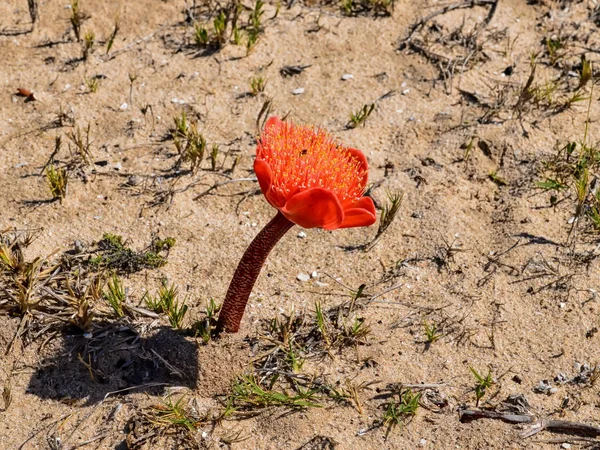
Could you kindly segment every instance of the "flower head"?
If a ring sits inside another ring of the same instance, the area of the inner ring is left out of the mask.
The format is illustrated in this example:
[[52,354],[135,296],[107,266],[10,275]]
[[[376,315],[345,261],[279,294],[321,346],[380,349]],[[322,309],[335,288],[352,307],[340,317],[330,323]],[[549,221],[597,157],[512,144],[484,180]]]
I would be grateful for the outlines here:
[[305,228],[319,227],[330,230],[371,225],[376,221],[374,204],[371,198],[363,196],[368,178],[368,164],[363,153],[359,150],[342,146],[332,135],[321,129],[284,122],[276,117],[270,117],[267,122],[258,144],[254,168],[262,191],[269,203],[276,208],[289,220]]

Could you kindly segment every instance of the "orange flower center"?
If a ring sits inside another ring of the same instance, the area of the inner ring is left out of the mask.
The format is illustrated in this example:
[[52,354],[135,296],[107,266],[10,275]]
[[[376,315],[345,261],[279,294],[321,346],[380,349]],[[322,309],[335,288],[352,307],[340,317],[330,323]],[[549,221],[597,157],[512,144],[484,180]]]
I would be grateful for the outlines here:
[[257,157],[268,163],[272,171],[272,182],[271,187],[286,197],[293,195],[298,192],[309,188],[320,187],[330,190],[342,201],[358,198],[362,196],[364,189],[365,172],[358,160],[331,135],[325,131],[317,128],[295,125],[285,121],[281,126],[268,129],[262,134],[257,150]]

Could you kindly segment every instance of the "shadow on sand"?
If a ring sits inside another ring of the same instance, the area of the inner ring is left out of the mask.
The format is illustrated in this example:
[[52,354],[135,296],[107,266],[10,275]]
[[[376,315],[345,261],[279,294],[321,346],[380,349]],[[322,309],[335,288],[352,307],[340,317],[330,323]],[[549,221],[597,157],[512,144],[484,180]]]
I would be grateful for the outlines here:
[[167,384],[195,388],[198,375],[197,347],[193,340],[189,340],[182,334],[168,327],[157,328],[146,337],[142,337],[125,323],[101,323],[89,334],[67,334],[62,341],[62,347],[50,357],[43,360],[41,365],[32,376],[27,391],[41,398],[65,401],[81,399],[87,399],[87,404],[93,404],[100,401],[109,393],[121,390],[125,394],[142,390],[151,394],[159,394]]

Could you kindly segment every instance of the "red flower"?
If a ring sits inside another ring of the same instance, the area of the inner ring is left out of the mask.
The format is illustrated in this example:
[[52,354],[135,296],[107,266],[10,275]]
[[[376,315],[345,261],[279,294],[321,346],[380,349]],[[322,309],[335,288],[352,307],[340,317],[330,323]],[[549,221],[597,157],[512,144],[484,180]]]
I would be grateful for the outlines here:
[[220,312],[216,331],[238,332],[247,302],[254,284],[269,253],[276,244],[295,223],[306,228],[319,227],[330,230],[342,228],[372,225],[376,220],[374,204],[371,198],[363,196],[368,176],[368,166],[364,154],[358,150],[341,146],[334,138],[323,130],[284,122],[273,116],[267,122],[258,144],[254,168],[261,188],[268,202],[279,211],[254,239],[242,257],[232,279]]
[[281,121],[278,117],[270,117],[259,140],[254,167],[261,189],[268,202],[277,209],[289,220],[305,228],[321,227],[328,230],[372,225],[377,220],[374,205],[371,197],[363,197],[368,177],[368,164],[364,155],[360,150],[341,146],[336,139],[324,130]]

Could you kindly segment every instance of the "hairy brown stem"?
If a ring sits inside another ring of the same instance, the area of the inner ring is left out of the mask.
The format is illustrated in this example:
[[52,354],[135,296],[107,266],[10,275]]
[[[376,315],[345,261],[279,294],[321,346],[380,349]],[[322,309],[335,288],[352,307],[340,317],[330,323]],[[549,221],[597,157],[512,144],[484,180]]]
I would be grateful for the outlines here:
[[249,246],[242,257],[232,279],[219,315],[216,332],[230,332],[234,333],[238,331],[250,293],[265,261],[271,250],[280,239],[294,224],[278,211],[276,216],[262,229]]

